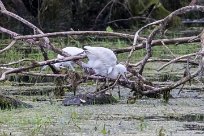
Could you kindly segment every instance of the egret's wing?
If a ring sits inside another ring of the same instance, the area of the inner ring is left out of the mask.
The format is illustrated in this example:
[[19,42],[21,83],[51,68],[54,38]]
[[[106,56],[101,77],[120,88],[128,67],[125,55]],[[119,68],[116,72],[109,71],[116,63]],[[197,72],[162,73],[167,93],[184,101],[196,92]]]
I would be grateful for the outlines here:
[[101,47],[95,47],[85,46],[84,48],[88,50],[86,50],[87,56],[88,58],[92,60],[99,60],[105,65],[108,67],[112,66],[110,67],[112,67],[116,65],[117,61],[116,55],[113,52],[113,51],[107,48]]
[[66,52],[72,56],[74,56],[82,53],[83,51],[84,53],[84,50],[80,48],[74,47],[68,47],[61,49]]
[[[61,49],[66,52],[72,56],[74,56],[82,53],[85,51],[83,49],[75,47],[68,47]],[[73,62],[71,61],[66,61],[64,62],[56,63],[56,65],[55,66],[59,68],[61,66],[65,67],[70,68],[73,70],[74,70],[73,66]],[[58,59],[62,59],[65,57],[59,54],[57,56]]]
[[97,75],[106,76],[108,75],[108,68],[104,65],[102,61],[98,60],[94,61],[91,62],[90,60],[89,65],[91,65],[92,69],[94,70]]
[[57,55],[57,59],[63,59],[65,57],[59,54]]

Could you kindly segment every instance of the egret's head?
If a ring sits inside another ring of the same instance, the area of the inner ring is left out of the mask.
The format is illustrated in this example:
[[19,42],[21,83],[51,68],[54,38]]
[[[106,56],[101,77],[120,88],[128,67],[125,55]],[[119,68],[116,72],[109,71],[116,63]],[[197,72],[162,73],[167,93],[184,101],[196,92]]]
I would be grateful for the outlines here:
[[116,68],[118,72],[118,74],[122,75],[122,76],[126,81],[127,79],[125,74],[127,73],[127,69],[125,65],[119,63],[119,64],[116,65]]
[[116,67],[118,71],[120,74],[125,73],[127,73],[127,69],[124,65],[119,63],[119,64],[116,65]]

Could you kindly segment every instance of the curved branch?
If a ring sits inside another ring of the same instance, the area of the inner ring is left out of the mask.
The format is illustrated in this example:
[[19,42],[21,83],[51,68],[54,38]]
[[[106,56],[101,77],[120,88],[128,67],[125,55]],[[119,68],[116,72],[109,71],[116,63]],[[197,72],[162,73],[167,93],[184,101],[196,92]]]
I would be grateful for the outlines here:
[[1,50],[0,49],[0,53],[2,53],[6,51],[12,47],[16,42],[16,40],[12,40],[12,41],[8,46]]
[[53,64],[55,63],[68,61],[72,60],[76,60],[81,59],[86,57],[84,56],[69,56],[71,57],[66,57],[62,59],[53,59],[45,61],[38,62],[31,60],[32,64],[32,65],[25,67],[16,68],[8,69],[7,71],[3,72],[1,76],[0,81],[2,81],[6,79],[6,75],[13,73],[17,73],[28,70],[33,68],[40,67],[46,65]]
[[170,61],[159,68],[158,69],[157,71],[160,71],[161,70],[172,63],[173,63],[181,59],[189,57],[198,55],[200,53],[191,53],[193,54],[189,54],[178,57]]

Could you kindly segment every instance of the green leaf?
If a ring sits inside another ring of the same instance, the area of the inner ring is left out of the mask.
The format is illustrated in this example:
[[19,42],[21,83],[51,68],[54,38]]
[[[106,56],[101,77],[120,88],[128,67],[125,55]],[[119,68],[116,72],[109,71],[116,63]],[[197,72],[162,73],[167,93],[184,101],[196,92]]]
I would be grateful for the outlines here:
[[107,32],[113,32],[113,30],[109,25],[106,29]]
[[105,123],[104,126],[102,130],[101,129],[101,133],[104,135],[107,134],[106,128],[105,127]]

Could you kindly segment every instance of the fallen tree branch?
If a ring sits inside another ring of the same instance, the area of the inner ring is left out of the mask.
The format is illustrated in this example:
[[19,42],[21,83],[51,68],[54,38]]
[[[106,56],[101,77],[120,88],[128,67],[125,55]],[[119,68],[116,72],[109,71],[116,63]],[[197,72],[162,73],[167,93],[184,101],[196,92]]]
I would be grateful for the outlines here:
[[28,70],[33,68],[40,67],[45,66],[43,65],[53,64],[55,63],[68,61],[72,60],[76,60],[81,59],[86,57],[84,56],[69,56],[71,57],[66,57],[62,59],[53,59],[45,61],[38,62],[32,61],[31,60],[32,64],[32,65],[25,67],[16,68],[10,69],[2,73],[0,80],[0,81],[4,81],[6,79],[6,75],[13,73],[17,73]]
[[[169,62],[173,59],[148,59],[147,63],[148,62]],[[178,59],[177,61],[176,59],[174,63],[186,63],[187,61],[187,59]],[[194,65],[199,65],[197,62],[190,60],[189,59],[189,64]],[[130,64],[132,63],[128,64],[129,66],[133,67],[137,67],[141,64],[135,63],[137,64]]]
[[[192,36],[190,37],[184,37],[178,38],[168,39],[164,39],[152,40],[151,46],[153,47],[156,46],[162,46],[162,42],[166,45],[176,44],[177,45],[185,43],[190,43],[193,41],[189,41],[195,38],[197,39],[192,42],[198,42],[201,40],[196,38],[198,37],[196,36]],[[132,48],[131,45],[130,47],[117,49],[113,50],[115,53],[119,53],[130,52]],[[145,46],[145,43],[140,43],[142,44],[138,44],[137,47],[136,45],[133,51],[138,50],[145,48],[146,44]]]
[[16,42],[16,40],[12,40],[12,41],[8,46],[1,50],[0,49],[0,53],[2,53],[10,49]]
[[[7,10],[6,9],[4,5],[1,0],[0,1],[0,9],[1,7],[0,13],[1,13],[8,16],[13,18],[23,23],[29,27],[29,28],[33,29],[34,32],[37,32],[41,34],[44,34],[40,29],[28,21],[17,15]],[[49,49],[51,49],[56,52],[64,56],[70,56],[69,54],[63,51],[58,49],[59,48],[56,48],[52,45],[47,37],[43,37],[43,42],[42,44],[40,43],[36,45],[39,45],[40,48],[44,58],[44,60],[47,60],[48,58],[48,56],[46,52],[43,47],[45,47]],[[49,65],[55,74],[56,71],[57,73],[57,69],[51,65]]]
[[[120,33],[116,32],[98,31],[68,31],[64,32],[57,32],[49,33],[41,34],[31,35],[17,36],[13,38],[17,40],[24,39],[40,38],[44,37],[59,36],[64,36],[75,35],[79,35],[88,36],[92,35],[107,36],[115,36],[123,38],[133,39],[134,37],[133,35],[129,34]],[[140,37],[139,40],[144,40],[144,38]]]
[[[196,70],[193,74],[189,74],[185,77],[184,77],[175,83],[172,84],[168,86],[157,88],[149,90],[144,91],[141,93],[145,94],[149,94],[160,93],[165,91],[169,91],[191,80],[196,77],[200,74],[202,74],[202,72],[204,68],[203,65],[204,67],[204,54],[203,56],[204,52],[204,30],[203,30],[200,37],[201,43],[201,50],[200,54],[202,58],[201,58],[199,66],[197,70],[197,72]],[[194,55],[196,55],[199,53],[194,53]]]
[[193,54],[189,54],[178,57],[170,61],[159,68],[158,69],[157,71],[160,71],[161,70],[172,63],[173,63],[181,59],[186,58],[193,56],[199,55],[199,53],[191,53]]
[[145,65],[148,60],[152,55],[152,50],[151,43],[153,38],[160,29],[161,28],[157,28],[154,30],[153,31],[148,37],[146,43],[146,52],[147,52],[145,56],[141,62],[140,65],[141,63],[140,68],[138,73],[141,75],[142,75],[144,68]]
[[4,67],[12,65],[18,64],[25,61],[34,61],[34,59],[23,59],[16,61],[8,63],[9,64],[0,64],[0,67]]
[[147,17],[137,16],[133,16],[135,17],[131,17],[124,19],[120,19],[114,20],[107,22],[107,24],[111,24],[117,22],[128,21],[138,19],[148,20],[150,22],[157,21],[155,19]]
[[183,84],[194,78],[199,75],[199,74],[202,70],[200,67],[196,72],[181,79],[175,83],[172,83],[171,85],[163,87],[158,88],[154,88],[150,90],[144,91],[143,90],[142,94],[151,94],[160,93],[165,91],[169,91],[181,85],[182,84]]

